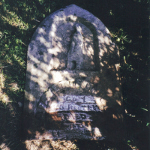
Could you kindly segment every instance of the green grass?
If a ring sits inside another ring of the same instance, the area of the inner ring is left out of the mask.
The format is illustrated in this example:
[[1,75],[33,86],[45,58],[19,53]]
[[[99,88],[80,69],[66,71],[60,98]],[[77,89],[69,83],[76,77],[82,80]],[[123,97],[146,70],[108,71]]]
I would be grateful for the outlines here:
[[[125,0],[117,2],[107,1],[106,2],[102,1],[99,2],[95,0],[94,2],[90,1],[76,2],[72,1],[52,0],[2,0],[0,3],[0,111],[0,115],[3,115],[0,118],[0,137],[1,135],[0,141],[6,141],[6,143],[0,142],[0,149],[3,144],[14,149],[18,149],[14,147],[24,147],[24,144],[21,144],[19,138],[20,126],[20,122],[22,115],[22,108],[24,97],[25,83],[26,65],[27,57],[26,59],[28,45],[35,30],[43,19],[51,13],[63,7],[72,3],[75,3],[81,7],[88,10],[101,19],[111,32],[113,40],[116,42],[120,49],[120,57],[121,71],[123,95],[127,121],[129,120],[134,123],[137,127],[142,128],[142,132],[145,133],[149,128],[148,108],[148,88],[149,76],[148,65],[150,61],[150,57],[148,53],[148,40],[149,42],[148,25],[149,18],[148,11],[148,4],[149,0],[128,0],[128,4]],[[140,142],[138,142],[138,136],[142,136],[141,132],[136,136],[133,132],[129,131],[135,128],[129,121],[127,128],[129,137],[126,144],[141,148]],[[16,141],[13,139],[16,138]]]

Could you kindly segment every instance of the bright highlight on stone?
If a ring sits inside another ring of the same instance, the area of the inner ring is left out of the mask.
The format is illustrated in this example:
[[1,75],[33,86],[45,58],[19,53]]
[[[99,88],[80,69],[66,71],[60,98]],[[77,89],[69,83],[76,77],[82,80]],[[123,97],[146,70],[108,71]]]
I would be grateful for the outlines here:
[[122,116],[123,111],[119,76],[119,51],[116,45],[111,40],[110,34],[108,30],[101,21],[89,12],[75,5],[70,5],[63,9],[57,11],[47,17],[40,25],[35,32],[29,45],[28,49],[25,98],[24,109],[24,131],[26,137],[30,139],[55,139],[53,140],[74,139],[102,140],[106,138],[112,140],[121,139],[123,129]]

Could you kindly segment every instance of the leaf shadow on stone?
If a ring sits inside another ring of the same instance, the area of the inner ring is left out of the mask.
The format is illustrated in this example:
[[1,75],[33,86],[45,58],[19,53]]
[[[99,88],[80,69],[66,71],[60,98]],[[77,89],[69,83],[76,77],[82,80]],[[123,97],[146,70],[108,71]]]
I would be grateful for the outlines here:
[[[102,38],[108,38],[108,43],[104,43],[98,44],[98,36],[96,32],[95,27],[89,22],[79,17],[76,21],[83,24],[89,28],[93,35],[93,39],[94,51],[94,62],[95,66],[94,70],[80,70],[82,71],[92,72],[96,71],[100,74],[93,79],[93,88],[98,92],[94,93],[89,89],[88,95],[99,96],[103,99],[105,99],[106,105],[102,108],[102,113],[93,112],[94,118],[96,118],[94,123],[90,122],[91,121],[87,122],[87,126],[89,125],[93,128],[99,127],[101,133],[108,136],[108,140],[106,136],[106,139],[109,141],[125,140],[125,133],[124,128],[122,123],[123,115],[123,110],[121,104],[120,86],[119,71],[119,66],[117,65],[119,62],[119,58],[118,49],[113,43],[109,43],[110,37],[101,33]],[[45,139],[48,135],[46,131],[51,127],[54,130],[62,128],[62,118],[57,117],[57,112],[53,113],[48,113],[47,109],[50,109],[46,107],[42,110],[38,112],[34,100],[33,103],[29,101],[29,105],[27,101],[26,107],[30,107],[31,104],[31,108],[27,108],[26,108],[30,113],[30,109],[31,109],[31,113],[29,114],[25,112],[24,117],[25,117],[24,121],[25,129],[25,135],[31,138],[43,136]],[[38,54],[40,62],[37,63],[33,61],[35,56],[35,54],[31,57],[33,60],[30,59],[34,65],[36,69],[45,74],[46,73],[42,68],[38,67],[42,63],[49,66],[49,61],[55,57],[53,64],[54,66],[49,70],[49,76],[47,81],[42,82],[49,86],[44,92],[40,91],[40,86],[35,81],[40,77],[35,77],[31,74],[32,75],[28,75],[35,80],[29,79],[31,80],[31,84],[29,88],[27,88],[27,92],[31,90],[31,87],[33,87],[37,94],[34,94],[35,98],[32,99],[38,98],[36,105],[40,100],[41,95],[47,92],[53,86],[56,92],[59,93],[60,85],[51,83],[54,77],[55,76],[51,75],[52,71],[56,71],[57,72],[65,70],[67,62],[67,59],[63,60],[67,55],[68,51],[64,50],[61,46],[62,52],[57,49],[57,54],[48,54],[49,58],[45,62],[43,58],[42,60],[44,54],[40,55]],[[67,81],[69,81],[69,78],[74,78],[73,71],[68,71],[68,78],[62,74],[62,77]],[[74,91],[76,89],[69,87],[64,87],[63,95],[70,91]],[[42,39],[46,44],[50,39],[44,38],[43,34],[38,36],[38,39]],[[80,81],[76,79],[75,82],[81,87],[83,82],[85,78]],[[59,39],[61,42],[62,40],[61,34],[55,34],[55,38]],[[40,26],[42,29],[37,29],[45,33],[43,29],[46,27]],[[101,51],[102,55],[99,61],[99,52]],[[44,52],[48,52],[46,47],[44,45]],[[32,40],[37,36],[34,33]],[[79,95],[81,95],[85,92],[80,93],[76,90]],[[38,43],[38,45],[43,45],[43,41],[42,43]],[[64,64],[60,63],[61,58]],[[51,49],[55,45],[50,45]],[[59,44],[58,40],[57,42],[53,44]],[[34,46],[34,42],[30,45]],[[56,140],[58,135],[54,139],[52,140]],[[78,69],[76,72],[81,72]],[[58,65],[56,64],[58,59]],[[46,95],[44,99],[47,99]],[[36,110],[33,113],[32,110]],[[43,46],[39,46],[42,47],[43,50]],[[27,81],[29,80],[27,77]]]
[[[107,26],[114,24],[115,27],[119,25],[118,24],[122,26],[127,26],[128,29],[131,30],[137,34],[139,32],[135,32],[134,30],[138,30],[137,25],[137,23],[139,27],[140,26],[137,22],[136,24],[137,16],[140,20],[141,18],[139,16],[140,12],[138,7],[134,7],[134,14],[133,11],[133,7],[131,6],[138,6],[134,4],[134,5],[128,4],[125,5],[127,9],[123,8],[125,10],[121,11],[121,12],[125,12],[122,14],[120,14],[120,10],[123,7],[119,7],[120,5],[118,4],[123,2],[117,2],[117,3],[111,2],[107,3],[107,1],[101,2],[100,6],[98,1],[96,2],[92,5],[86,1],[86,4],[82,4],[84,3],[80,1],[78,2],[74,2],[81,5],[87,5],[87,7],[86,9],[94,12],[94,10],[97,11],[96,15],[100,16],[97,18],[101,18],[106,23],[107,21]],[[18,14],[22,17],[22,16],[26,16],[27,13],[27,17],[28,18],[29,17],[28,19],[26,19],[26,17],[21,18],[24,19],[25,22],[29,21],[29,24],[34,21],[31,21],[30,23],[30,19],[29,15],[30,17],[32,14],[29,10],[28,13],[20,7],[19,10]],[[109,9],[115,10],[118,11],[118,14],[115,14],[119,19],[110,19],[112,17],[109,17]],[[128,20],[132,25],[127,25],[125,20]],[[14,7],[11,7],[11,9],[18,6],[18,4],[17,6],[14,0]],[[35,4],[31,2],[32,3],[28,5],[31,7]],[[145,13],[143,16],[142,14],[142,18],[146,17]],[[126,95],[129,95],[129,90],[128,90]],[[73,3],[69,0],[68,0],[70,4]],[[129,5],[132,10],[132,11],[129,9]],[[137,50],[139,48],[132,48]],[[114,7],[113,3],[117,6]],[[145,11],[147,9],[144,9],[143,14]],[[34,15],[39,13],[33,13],[33,14]],[[39,8],[37,6],[35,10]],[[16,32],[19,33],[18,29]],[[120,18],[121,21],[118,21]],[[12,28],[8,27],[9,28],[12,30]],[[119,8],[117,9],[115,8],[117,7]],[[143,25],[143,21],[141,21],[142,23]],[[127,84],[129,83],[127,80]],[[131,110],[133,110],[132,108],[131,106]],[[130,94],[134,95],[133,93]],[[12,4],[12,3],[13,2],[9,3]],[[141,3],[138,4],[141,5]],[[42,5],[38,6],[41,7],[41,6]],[[30,33],[31,35],[33,34],[31,33]],[[128,123],[131,124],[131,122]],[[129,20],[127,19],[130,18]],[[120,22],[121,24],[118,23]],[[14,28],[13,31],[14,33]],[[22,2],[21,0],[20,2]],[[95,4],[95,8],[94,6]],[[39,10],[41,10],[40,8]],[[34,10],[32,11],[34,12]],[[134,24],[133,22],[134,20]],[[27,37],[29,37],[28,35]],[[136,39],[135,41],[137,41]],[[142,52],[144,52],[143,50]],[[25,15],[22,15],[23,14]],[[131,16],[133,17],[130,17]],[[38,18],[39,20],[39,17]],[[22,37],[22,34],[21,35]]]

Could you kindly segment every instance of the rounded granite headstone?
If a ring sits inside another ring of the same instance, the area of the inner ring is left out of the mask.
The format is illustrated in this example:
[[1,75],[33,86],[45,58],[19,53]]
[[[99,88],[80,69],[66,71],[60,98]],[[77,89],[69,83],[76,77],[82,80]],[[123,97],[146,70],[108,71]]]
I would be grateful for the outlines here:
[[63,9],[57,11],[47,17],[36,30],[32,38],[28,48],[27,61],[26,86],[25,92],[24,115],[24,130],[28,138],[35,139],[77,139],[100,140],[107,138],[107,139],[112,140],[121,139],[123,127],[123,110],[120,86],[119,69],[119,51],[115,44],[111,40],[110,34],[108,30],[101,21],[89,12],[75,5],[70,5]]

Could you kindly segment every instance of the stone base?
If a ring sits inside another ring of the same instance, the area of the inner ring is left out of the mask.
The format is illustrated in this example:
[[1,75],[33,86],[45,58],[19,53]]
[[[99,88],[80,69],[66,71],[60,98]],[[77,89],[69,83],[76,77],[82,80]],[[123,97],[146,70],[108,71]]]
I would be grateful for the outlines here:
[[52,113],[37,113],[36,115],[32,114],[25,114],[24,117],[24,134],[27,140],[28,139],[35,139],[46,140],[44,139],[53,140],[71,140],[75,139],[96,140],[101,140],[106,139],[112,141],[122,141],[125,137],[124,127],[123,122],[121,118],[116,119],[112,118],[112,115],[110,115],[110,112],[89,112],[85,113],[81,112],[68,112],[64,111],[66,112]]

